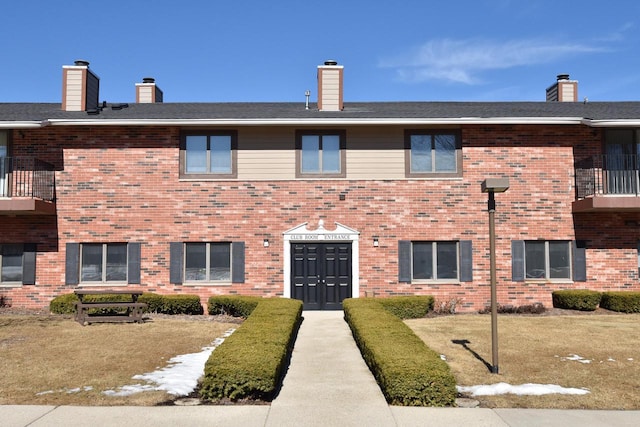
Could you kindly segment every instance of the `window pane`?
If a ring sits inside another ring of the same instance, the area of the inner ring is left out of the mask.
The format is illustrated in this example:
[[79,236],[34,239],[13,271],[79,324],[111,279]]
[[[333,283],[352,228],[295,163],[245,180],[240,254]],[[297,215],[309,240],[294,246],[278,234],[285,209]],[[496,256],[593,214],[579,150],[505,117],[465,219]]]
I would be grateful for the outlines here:
[[185,245],[185,280],[187,281],[206,280],[206,243],[189,243]]
[[435,135],[435,167],[436,171],[456,171],[456,140],[455,135]]
[[230,254],[230,244],[226,243],[222,243],[220,244],[210,244],[210,266],[209,279],[213,281],[231,281]]
[[108,281],[127,281],[127,244],[107,244],[107,256],[106,279]]
[[203,173],[207,172],[207,136],[186,136],[186,173]]
[[306,173],[320,173],[319,156],[319,151],[320,147],[319,142],[319,136],[315,135],[302,135],[302,151],[301,155],[302,159],[302,168],[301,172]]
[[103,244],[82,244],[82,250],[81,281],[85,282],[96,281],[102,281],[103,261]]
[[22,248],[18,245],[6,245],[2,247],[2,255],[1,260],[2,260],[0,280],[2,282],[22,282]]
[[545,270],[546,272],[545,261],[545,244],[544,240],[539,242],[525,242],[525,256],[526,274],[526,278],[546,278]]
[[549,242],[549,265],[550,267],[549,278],[571,278],[569,243],[567,242]]
[[340,173],[340,139],[339,135],[326,135],[322,137],[322,168],[324,173]]
[[231,137],[228,135],[217,135],[210,137],[211,167],[211,172],[216,173],[232,173],[231,158]]
[[458,279],[457,263],[458,265],[457,246],[456,242],[437,242],[436,246],[437,252],[437,273],[436,275],[437,279]]
[[412,256],[413,265],[413,279],[433,279],[433,272],[432,243],[427,242],[412,243],[413,257]]
[[432,149],[431,144],[431,135],[411,135],[411,172],[432,172],[432,162],[431,153]]

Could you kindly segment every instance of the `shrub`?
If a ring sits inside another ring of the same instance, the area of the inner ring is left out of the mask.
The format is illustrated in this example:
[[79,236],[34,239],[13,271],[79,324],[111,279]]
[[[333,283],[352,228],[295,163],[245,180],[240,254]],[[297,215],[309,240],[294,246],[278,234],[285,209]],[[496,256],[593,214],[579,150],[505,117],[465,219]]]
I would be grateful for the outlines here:
[[343,305],[346,319],[353,333],[356,342],[367,364],[374,375],[389,404],[408,406],[450,406],[454,404],[457,393],[454,378],[447,364],[403,323],[401,319],[384,309],[377,299],[345,299]]
[[616,292],[603,292],[600,306],[603,308],[614,311],[628,313],[640,313],[640,292],[631,292],[620,291]]
[[74,293],[70,293],[57,296],[50,302],[50,306],[49,308],[52,313],[61,314],[74,314],[76,309],[75,308],[75,304],[78,300],[78,297]]
[[385,309],[401,319],[418,318],[425,317],[429,311],[433,310],[434,304],[434,298],[431,296],[397,296],[393,297],[376,299]]
[[[497,312],[501,314],[543,314],[546,310],[545,306],[541,303],[535,303],[533,304],[523,305],[519,306],[507,305],[497,305]],[[486,314],[491,313],[491,306],[487,306],[480,310],[479,311],[480,314]]]
[[227,398],[232,400],[245,399],[271,400],[275,395],[281,383],[289,356],[301,318],[302,302],[294,299],[272,298],[274,299],[261,299],[251,314],[234,333],[223,342],[211,355],[205,365],[205,373],[201,384],[200,395],[204,400],[216,400]]
[[159,308],[158,312],[164,314],[181,314],[198,315],[203,314],[203,308],[200,302],[199,296],[195,295],[177,294],[179,295],[163,295],[161,307]]
[[601,293],[596,291],[580,289],[581,290],[558,290],[553,292],[552,295],[553,306],[557,308],[578,310],[585,311],[595,311],[599,304],[601,299]]
[[[146,312],[169,314],[203,314],[203,309],[198,295],[160,295],[152,293],[144,293],[138,298],[138,302],[146,303],[148,305]],[[60,314],[74,314],[76,310],[75,305],[79,298],[73,292],[55,297],[50,303],[50,312]],[[102,295],[89,295],[85,296],[85,301],[104,302],[123,302],[130,301],[130,296],[126,295],[108,294]],[[111,308],[103,308],[99,309],[91,309],[89,314],[112,314],[121,309]]]
[[229,315],[236,317],[242,317],[247,318],[253,311],[262,299],[261,297],[232,295],[211,296],[208,301],[208,313],[212,315],[222,314]]

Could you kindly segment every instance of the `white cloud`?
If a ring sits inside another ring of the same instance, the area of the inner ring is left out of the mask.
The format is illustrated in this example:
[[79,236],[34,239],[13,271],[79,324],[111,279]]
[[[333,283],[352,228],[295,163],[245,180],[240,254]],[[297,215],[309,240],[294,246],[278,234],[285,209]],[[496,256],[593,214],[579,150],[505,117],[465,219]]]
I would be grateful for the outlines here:
[[563,41],[538,39],[530,39],[502,41],[478,39],[435,39],[396,57],[383,59],[379,65],[385,68],[395,68],[401,81],[410,82],[421,82],[429,80],[440,80],[471,85],[482,82],[480,75],[482,71],[513,68],[519,66],[533,65],[551,62],[561,58],[596,52],[601,52],[605,50],[601,47]]

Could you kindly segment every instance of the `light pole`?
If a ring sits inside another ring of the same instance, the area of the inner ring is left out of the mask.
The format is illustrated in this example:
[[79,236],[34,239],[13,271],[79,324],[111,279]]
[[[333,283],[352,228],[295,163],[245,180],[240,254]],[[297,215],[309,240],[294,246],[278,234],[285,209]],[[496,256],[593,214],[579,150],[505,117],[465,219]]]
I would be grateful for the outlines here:
[[487,178],[482,182],[481,187],[483,193],[488,193],[489,232],[490,244],[490,270],[491,292],[491,318],[492,340],[492,361],[491,372],[495,374],[499,374],[498,355],[497,313],[496,267],[495,240],[495,199],[494,194],[505,192],[509,187],[509,182],[508,178]]

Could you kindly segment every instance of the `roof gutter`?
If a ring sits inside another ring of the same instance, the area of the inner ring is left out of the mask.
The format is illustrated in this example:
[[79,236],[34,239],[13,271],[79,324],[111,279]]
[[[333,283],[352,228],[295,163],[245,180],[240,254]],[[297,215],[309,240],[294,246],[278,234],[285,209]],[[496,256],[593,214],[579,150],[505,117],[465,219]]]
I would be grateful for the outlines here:
[[46,121],[0,121],[0,129],[25,129],[40,128],[48,125]]
[[333,126],[376,125],[428,125],[493,124],[497,125],[506,124],[534,124],[538,125],[545,124],[554,125],[561,124],[568,125],[581,124],[584,119],[572,117],[534,118],[525,117],[521,118],[515,117],[497,118],[461,117],[459,118],[356,118],[352,119],[344,118],[302,119],[235,119],[229,118],[221,119],[151,119],[113,120],[109,119],[97,120],[75,120],[53,119],[48,120],[48,124],[54,126],[186,126],[281,126],[285,125],[294,126],[308,126],[329,125]]
[[603,120],[583,119],[582,122],[584,124],[591,127],[640,127],[640,119],[607,119]]

